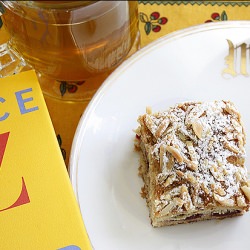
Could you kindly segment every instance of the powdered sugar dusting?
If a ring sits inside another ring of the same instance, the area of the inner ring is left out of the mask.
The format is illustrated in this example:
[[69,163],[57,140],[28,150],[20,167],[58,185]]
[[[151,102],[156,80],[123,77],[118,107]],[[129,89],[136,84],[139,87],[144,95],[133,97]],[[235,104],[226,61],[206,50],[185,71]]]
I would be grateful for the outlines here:
[[[160,162],[160,146],[168,147],[169,146],[174,147],[176,156],[166,151],[161,158],[162,164],[160,171],[156,176],[156,183],[161,191],[161,195],[155,199],[156,211],[161,211],[174,197],[178,196],[183,192],[186,194],[182,196],[190,202],[190,209],[196,209],[210,205],[214,205],[218,203],[230,206],[237,205],[236,197],[240,196],[244,197],[240,188],[243,184],[247,182],[247,173],[244,166],[245,150],[240,145],[245,143],[245,137],[241,123],[239,114],[234,106],[231,102],[219,101],[202,103],[198,102],[190,102],[177,105],[164,112],[144,116],[144,121],[153,136],[154,143],[151,142],[151,150],[153,159]],[[173,209],[179,212],[185,210],[185,206],[176,205]],[[172,159],[174,159],[172,169],[166,168]],[[164,121],[166,121],[159,134],[156,132]],[[187,194],[183,191],[182,184],[187,188]],[[182,161],[177,161],[177,155]],[[148,144],[148,140],[143,143]]]

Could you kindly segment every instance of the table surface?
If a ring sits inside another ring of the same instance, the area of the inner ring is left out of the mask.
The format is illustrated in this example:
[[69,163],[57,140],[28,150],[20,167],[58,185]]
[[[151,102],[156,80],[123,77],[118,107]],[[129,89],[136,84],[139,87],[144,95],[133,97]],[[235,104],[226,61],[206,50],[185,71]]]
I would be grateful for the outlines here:
[[[250,20],[250,2],[246,1],[139,1],[139,24],[141,40],[141,47],[143,47],[155,40],[172,32],[195,25],[196,25],[208,22],[217,22],[231,20]],[[70,102],[59,101],[45,96],[45,100],[50,114],[61,149],[63,153],[66,165],[68,168],[71,147],[74,136],[79,120],[89,102]],[[0,23],[0,44],[5,40],[7,35]]]

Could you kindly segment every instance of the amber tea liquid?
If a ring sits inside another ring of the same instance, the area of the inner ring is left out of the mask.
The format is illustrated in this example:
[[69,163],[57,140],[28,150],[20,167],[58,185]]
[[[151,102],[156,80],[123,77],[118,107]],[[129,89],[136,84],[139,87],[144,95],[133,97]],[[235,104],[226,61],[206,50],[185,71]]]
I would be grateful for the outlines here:
[[[111,71],[121,63],[130,51],[138,34],[138,16],[137,1],[72,1],[72,5],[68,7],[70,11],[65,11],[65,5],[70,1],[26,1],[17,8],[7,8],[3,16],[5,24],[11,38],[10,45],[21,54],[28,64],[30,64],[36,71],[49,77],[61,81],[78,81],[85,80],[96,75]],[[75,2],[79,6],[73,6]]]

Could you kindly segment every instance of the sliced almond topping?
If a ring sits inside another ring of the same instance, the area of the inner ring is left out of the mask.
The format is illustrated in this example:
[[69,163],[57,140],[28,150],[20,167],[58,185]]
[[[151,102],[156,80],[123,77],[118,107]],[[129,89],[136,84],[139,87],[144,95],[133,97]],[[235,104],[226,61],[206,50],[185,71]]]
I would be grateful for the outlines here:
[[244,167],[244,163],[245,161],[244,157],[239,157],[235,155],[231,155],[226,158],[228,162],[232,164],[237,166]]
[[162,135],[168,127],[170,123],[169,118],[168,120],[167,118],[163,120],[159,126],[155,133],[155,137],[158,138],[162,136]]
[[188,173],[187,175],[187,179],[190,183],[194,185],[197,184],[197,180],[192,174]]
[[212,150],[214,141],[216,140],[212,137],[209,142],[208,145],[208,149],[209,151]]
[[216,187],[214,190],[215,193],[221,196],[225,196],[226,195],[226,191],[220,187]]
[[149,117],[151,116],[146,114],[144,118],[144,121],[147,127],[154,136],[155,131],[154,130],[156,126],[155,125],[151,117]]
[[224,147],[234,153],[238,154],[239,153],[239,149],[233,145],[231,145],[233,144],[227,141],[225,141],[224,146]]
[[165,196],[165,200],[169,200],[168,201],[171,199],[171,195],[170,194],[166,194]]
[[191,141],[186,141],[187,147],[193,148],[193,142]]
[[188,211],[194,208],[194,206],[193,206],[191,198],[186,185],[182,185],[181,188],[181,199],[183,200],[185,209]]
[[186,141],[187,146],[190,157],[192,161],[192,162],[197,163],[198,163],[198,159],[197,154],[193,146],[193,145],[192,141]]
[[204,183],[201,184],[201,189],[207,194],[209,195],[210,194],[210,190],[206,187]]
[[166,149],[171,155],[172,153],[172,155],[179,163],[183,163],[183,158],[179,150],[176,148],[172,146],[167,146]]
[[175,205],[174,202],[170,202],[168,205],[163,208],[160,212],[161,215],[166,215],[170,213],[168,212],[171,212]]
[[199,139],[202,139],[203,137],[203,128],[202,124],[198,121],[194,121],[193,123],[192,121],[192,127],[194,131],[194,132]]
[[180,177],[183,177],[184,175],[184,173],[182,171],[178,170],[176,170],[176,174]]
[[191,161],[185,161],[187,165],[187,166],[190,170],[197,171],[198,169],[198,165],[195,163]]
[[188,125],[192,123],[192,121],[196,120],[201,117],[205,110],[203,106],[201,105],[203,104],[199,104],[193,108],[192,109],[189,113],[186,118],[185,123],[186,124]]
[[241,189],[249,201],[250,201],[250,187],[246,186],[242,186],[244,187],[241,187]]
[[156,180],[157,180],[157,184],[161,184],[166,181],[167,177],[166,175],[162,174],[158,174]]
[[178,207],[182,207],[184,203],[184,202],[181,198],[177,197],[176,196],[173,200],[173,201]]
[[215,179],[218,181],[224,181],[224,177],[222,173],[218,171],[217,167],[215,165],[211,165],[213,166],[210,166],[210,171]]
[[152,107],[148,106],[146,108],[146,113],[150,115],[152,114]]
[[241,174],[237,171],[238,172],[234,172],[236,173],[234,174],[237,181],[238,182],[239,182],[243,179],[242,178]]
[[[231,126],[227,126],[226,128],[225,126],[225,131],[227,135],[234,132],[234,128]],[[231,136],[233,135],[228,135]],[[226,137],[227,137],[227,136],[226,135]]]
[[181,188],[181,194],[184,195],[186,193],[188,193],[188,189],[186,185],[182,185]]
[[193,171],[197,171],[198,169],[198,163],[196,162],[190,161],[187,157],[183,156],[183,161],[187,164],[187,168]]
[[213,170],[213,172],[218,172],[218,169],[216,165],[213,165],[209,168]]
[[247,180],[247,186],[250,187],[250,180]]
[[168,159],[167,166],[167,170],[170,171],[172,170],[174,163],[174,157],[171,155]]
[[171,200],[171,195],[169,194],[164,194],[160,196],[160,200],[169,201]]
[[164,185],[166,187],[172,184],[175,180],[175,176],[174,175],[170,175],[165,182]]
[[225,169],[227,168],[223,168],[223,171],[222,169],[224,176],[227,176],[229,174],[227,170]]
[[235,116],[239,118],[240,116],[240,115],[237,111],[234,106],[231,102],[226,102],[225,105],[226,103],[225,109],[228,113]]
[[211,183],[211,185],[210,185],[212,190],[215,190],[216,186],[215,187],[215,183]]
[[160,167],[163,172],[163,168],[164,169],[166,165],[166,161],[164,159],[166,155],[166,147],[163,145],[161,145],[160,148],[160,155],[159,153],[160,159]]
[[178,129],[180,133],[181,134],[186,137],[193,141],[193,142],[197,142],[197,140],[196,136],[193,136],[190,132],[190,131],[183,127],[182,127]]
[[245,151],[244,146],[244,142],[242,134],[238,134],[237,136],[239,149],[243,152]]
[[224,165],[222,161],[221,163],[221,161],[217,159],[218,166],[222,167]]
[[180,131],[179,130],[178,136],[180,139],[180,140],[185,142],[186,140],[187,142],[187,136]]
[[243,131],[241,124],[235,119],[231,119],[232,124],[234,128],[238,133],[242,133]]
[[245,198],[243,196],[239,196],[236,198],[237,204],[239,207],[246,207],[247,205],[245,201]]
[[207,160],[209,159],[204,159],[204,165],[207,166],[208,166],[209,161]]
[[226,135],[225,135],[227,139],[228,141],[229,139],[229,141],[234,139],[234,133],[230,132],[226,132]]
[[213,195],[215,200],[223,206],[228,207],[234,206],[235,204],[234,200],[232,199],[225,199],[225,198],[218,195],[214,193]]

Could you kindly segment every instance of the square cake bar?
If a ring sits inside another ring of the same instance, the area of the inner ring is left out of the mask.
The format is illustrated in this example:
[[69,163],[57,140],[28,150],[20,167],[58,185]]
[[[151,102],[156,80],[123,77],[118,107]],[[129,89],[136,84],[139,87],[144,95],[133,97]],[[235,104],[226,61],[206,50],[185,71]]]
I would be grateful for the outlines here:
[[240,115],[231,101],[215,101],[213,102],[187,102],[176,105],[163,112],[153,113],[148,109],[147,113],[138,118],[139,126],[136,131],[135,147],[140,151],[140,159],[139,174],[145,182],[141,194],[146,199],[152,226],[157,227],[214,219],[219,219],[241,215],[249,210],[250,200],[250,183],[247,179],[247,171],[244,165],[245,159],[245,151],[244,146],[246,141]]

